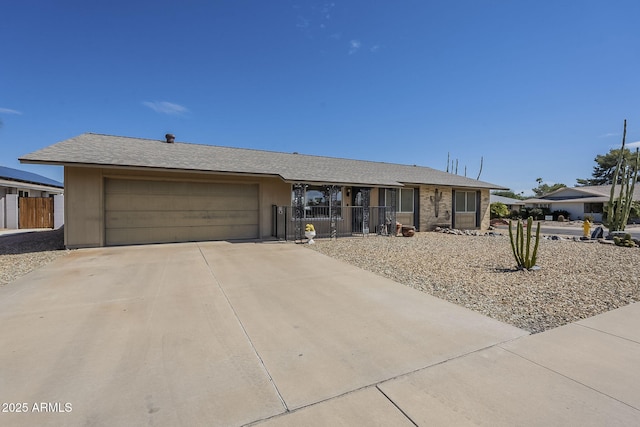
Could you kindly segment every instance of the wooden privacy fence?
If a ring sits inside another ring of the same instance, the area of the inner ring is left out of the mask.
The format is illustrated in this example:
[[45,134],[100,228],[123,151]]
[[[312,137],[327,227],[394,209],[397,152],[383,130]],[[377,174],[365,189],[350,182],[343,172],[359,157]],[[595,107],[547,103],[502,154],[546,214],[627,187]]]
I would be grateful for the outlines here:
[[19,229],[36,228],[54,228],[54,216],[53,214],[54,206],[52,197],[19,197]]

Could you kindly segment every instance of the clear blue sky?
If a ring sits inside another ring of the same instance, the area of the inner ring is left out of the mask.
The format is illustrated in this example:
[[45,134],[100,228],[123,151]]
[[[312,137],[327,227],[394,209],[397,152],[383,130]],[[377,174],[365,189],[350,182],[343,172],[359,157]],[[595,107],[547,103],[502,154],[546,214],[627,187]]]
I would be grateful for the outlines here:
[[20,165],[17,157],[84,132],[162,139],[166,132],[176,133],[177,141],[422,165],[445,170],[448,153],[459,162],[458,173],[475,178],[484,155],[483,180],[530,194],[539,176],[549,183],[561,182],[573,187],[576,179],[590,177],[595,156],[620,145],[623,119],[628,119],[628,142],[640,141],[640,4],[638,0],[443,1],[410,0],[387,1],[365,0],[336,1],[284,0],[152,1],[18,0],[4,2],[0,11],[0,149],[0,163],[62,180],[61,167]]

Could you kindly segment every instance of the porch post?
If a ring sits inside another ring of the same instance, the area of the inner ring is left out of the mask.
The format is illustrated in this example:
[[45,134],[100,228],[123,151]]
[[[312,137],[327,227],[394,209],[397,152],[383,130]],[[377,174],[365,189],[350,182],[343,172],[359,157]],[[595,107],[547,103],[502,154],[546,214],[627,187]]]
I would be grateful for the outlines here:
[[326,191],[328,193],[329,205],[330,232],[330,238],[334,240],[337,236],[338,205],[338,193],[341,188],[335,185],[327,186]]
[[293,216],[294,222],[294,240],[302,240],[304,235],[304,228],[302,223],[304,219],[305,197],[304,191],[307,186],[303,184],[294,184]]
[[397,188],[390,188],[388,189],[391,200],[387,202],[389,203],[390,211],[387,217],[387,229],[389,237],[396,236],[396,200]]
[[363,226],[363,235],[367,235],[369,233],[370,211],[370,198],[371,188],[361,188],[362,201],[363,215],[362,221],[363,221],[362,228]]

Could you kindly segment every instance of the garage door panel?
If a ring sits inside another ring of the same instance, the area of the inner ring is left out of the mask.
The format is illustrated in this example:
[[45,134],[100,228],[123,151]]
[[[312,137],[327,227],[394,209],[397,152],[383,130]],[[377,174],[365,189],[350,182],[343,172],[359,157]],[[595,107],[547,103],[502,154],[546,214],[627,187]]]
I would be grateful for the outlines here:
[[227,211],[244,210],[258,210],[258,202],[257,197],[249,199],[236,194],[226,198],[179,195],[172,196],[112,194],[107,196],[105,204],[106,211],[138,211],[142,210],[155,211],[209,210],[211,209]]
[[107,245],[212,240],[249,239],[257,238],[259,233],[258,220],[259,216],[258,185],[197,182],[155,181],[116,179],[105,179],[105,236]]
[[254,239],[258,232],[258,227],[253,225],[238,225],[236,226],[219,226],[197,227],[165,227],[160,229],[154,228],[133,228],[111,229],[109,235],[109,244],[114,245],[133,244],[184,242],[196,241],[219,240]]
[[255,219],[258,211],[230,210],[228,211],[186,211],[146,212],[128,211],[110,211],[105,215],[106,227],[110,229],[115,228],[137,228],[170,227],[179,224],[185,227],[203,226],[246,225],[254,225]]
[[110,179],[106,181],[105,190],[105,194],[123,194],[146,195],[176,195],[197,196],[195,195],[226,197],[237,195],[246,196],[253,195],[257,195],[256,185],[238,184],[231,183],[227,184],[195,182],[155,181],[133,180]]

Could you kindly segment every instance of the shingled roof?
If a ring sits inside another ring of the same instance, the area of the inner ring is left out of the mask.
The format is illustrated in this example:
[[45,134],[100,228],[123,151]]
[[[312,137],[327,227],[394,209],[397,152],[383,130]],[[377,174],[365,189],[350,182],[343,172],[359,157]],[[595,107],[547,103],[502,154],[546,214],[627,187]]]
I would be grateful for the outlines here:
[[427,184],[474,188],[503,189],[501,186],[452,174],[426,167],[277,152],[187,143],[169,143],[157,140],[86,133],[23,156],[19,160],[24,163],[33,163],[63,165],[90,165],[108,167],[131,167],[183,171],[229,173],[278,176],[288,182],[347,184],[375,186],[402,186],[408,184]]

